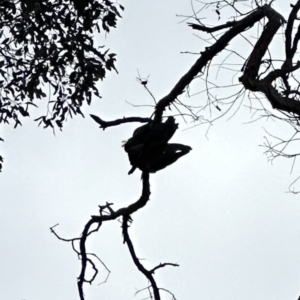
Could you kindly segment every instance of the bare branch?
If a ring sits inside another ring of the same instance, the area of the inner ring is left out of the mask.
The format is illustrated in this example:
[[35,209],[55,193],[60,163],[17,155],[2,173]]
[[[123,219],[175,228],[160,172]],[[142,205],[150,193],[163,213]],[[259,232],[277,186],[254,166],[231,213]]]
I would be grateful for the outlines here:
[[198,73],[202,72],[203,69],[207,64],[210,61],[220,52],[225,48],[234,37],[248,28],[253,26],[254,24],[265,16],[265,9],[266,5],[261,8],[259,8],[244,18],[237,22],[225,33],[211,46],[206,48],[199,58],[186,74],[181,77],[181,78],[175,85],[168,95],[167,95],[160,100],[159,101],[156,106],[155,116],[155,120],[160,120],[164,111],[179,95],[183,93],[185,89],[192,81]]
[[121,119],[117,119],[113,121],[105,121],[98,117],[98,116],[90,114],[94,121],[98,123],[103,130],[104,130],[108,127],[117,126],[124,123],[138,122],[143,123],[148,123],[150,120],[150,118],[134,117],[124,117]]
[[154,274],[156,270],[161,269],[159,268],[163,268],[167,266],[179,267],[179,264],[173,263],[160,263],[159,265],[155,267],[151,270],[149,271],[153,274]]
[[[150,193],[149,174],[144,172],[143,171],[142,177],[143,185],[142,194],[139,200],[132,204],[127,207],[119,209],[115,212],[110,208],[111,204],[107,203],[106,207],[108,207],[110,212],[107,216],[102,214],[104,207],[100,207],[100,216],[93,216],[87,223],[84,228],[82,235],[80,239],[80,248],[81,266],[81,270],[80,274],[78,278],[78,289],[81,300],[84,300],[83,285],[86,281],[85,276],[87,266],[87,262],[90,262],[88,256],[87,258],[88,253],[86,251],[86,242],[87,238],[91,233],[96,231],[90,231],[91,226],[96,223],[97,225],[97,229],[99,229],[101,225],[104,221],[109,221],[114,220],[121,216],[128,216],[136,211],[146,205],[149,199]],[[94,280],[96,276],[94,276],[90,282],[90,283]]]
[[134,262],[134,263],[140,272],[150,281],[154,296],[154,300],[160,300],[159,287],[158,289],[157,284],[152,274],[153,272],[147,270],[140,262],[137,256],[136,255],[134,247],[128,233],[128,224],[129,216],[127,215],[123,215],[122,232],[123,230],[124,241],[127,245],[131,256]]
[[294,24],[295,19],[297,18],[297,14],[300,8],[300,1],[297,1],[296,5],[294,5],[292,6],[292,10],[289,16],[285,33],[285,37],[286,39],[285,43],[286,59],[289,63],[290,65],[293,57],[292,42],[292,32]]
[[225,24],[217,26],[211,27],[209,27],[202,25],[191,23],[187,23],[188,25],[189,26],[196,30],[198,30],[209,33],[216,32],[216,31],[231,27],[236,24],[236,21],[230,21]]

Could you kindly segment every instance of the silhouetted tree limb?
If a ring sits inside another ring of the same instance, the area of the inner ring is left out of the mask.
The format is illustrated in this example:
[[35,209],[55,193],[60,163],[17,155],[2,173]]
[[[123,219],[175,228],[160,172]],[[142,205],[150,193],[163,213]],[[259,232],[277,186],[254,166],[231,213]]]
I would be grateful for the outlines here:
[[[78,278],[78,289],[81,300],[85,300],[83,289],[84,283],[92,283],[96,277],[98,271],[95,264],[91,258],[89,258],[89,255],[86,250],[86,242],[87,238],[90,234],[95,232],[99,230],[103,222],[110,221],[117,219],[117,218],[127,216],[126,218],[137,211],[146,205],[149,199],[150,195],[150,191],[149,174],[143,171],[142,178],[142,192],[141,196],[137,201],[126,207],[118,209],[117,211],[113,211],[111,202],[105,205],[100,207],[100,216],[92,216],[85,226],[83,231],[81,237],[72,239],[64,239],[58,236],[54,230],[54,226],[50,228],[53,233],[61,240],[74,243],[74,242],[79,240],[79,255],[81,260],[81,269],[80,274]],[[95,271],[92,279],[88,280],[86,278],[86,269],[89,262]],[[92,231],[91,228],[95,223],[98,227]],[[107,214],[103,214],[104,210],[107,210]],[[75,250],[77,254],[78,251]]]
[[[299,80],[292,74],[300,69],[300,60],[294,60],[300,38],[300,25],[295,29],[296,33],[293,34],[294,23],[300,8],[300,1],[297,1],[295,5],[292,5],[292,10],[286,22],[282,15],[267,4],[256,8],[245,17],[240,14],[241,19],[218,26],[212,27],[190,23],[187,24],[195,29],[209,33],[228,28],[227,31],[217,38],[215,42],[200,53],[200,57],[190,69],[175,85],[168,95],[164,97],[157,103],[155,113],[155,120],[159,120],[162,116],[165,109],[171,105],[189,86],[195,78],[199,78],[207,69],[207,74],[212,59],[225,49],[233,38],[250,28],[264,18],[269,22],[263,28],[249,56],[240,72],[242,72],[239,80],[247,91],[262,93],[269,102],[273,108],[286,116],[285,121],[292,125],[297,133],[299,132],[300,106]],[[272,59],[266,60],[264,58],[279,28],[286,23],[287,25],[285,33],[286,39],[285,50],[286,56],[282,63],[281,67],[274,68],[272,65]],[[267,63],[269,66],[262,71],[262,66]],[[220,110],[218,105],[211,101],[210,103]],[[267,115],[274,115],[267,111]],[[292,84],[298,88],[292,88]],[[232,104],[236,101],[238,97],[236,97]],[[208,98],[210,98],[209,90],[208,93]],[[216,99],[216,103],[221,100]],[[296,157],[300,154],[295,153]]]
[[103,130],[104,130],[108,127],[117,126],[124,123],[138,122],[143,123],[147,123],[151,120],[150,118],[134,117],[123,117],[122,119],[118,119],[111,121],[105,121],[98,117],[98,116],[91,114],[90,115],[94,121],[98,123]]
[[136,255],[134,247],[129,236],[128,229],[128,215],[123,215],[122,229],[123,231],[124,241],[127,245],[131,256],[134,262],[134,263],[138,269],[149,281],[151,285],[153,291],[154,299],[156,300],[160,300],[160,296],[158,287],[154,278],[151,271],[148,271],[140,262]]
[[[279,96],[277,91],[273,88],[270,81],[270,77],[263,80],[258,80],[257,78],[260,65],[263,57],[274,36],[279,28],[285,21],[283,17],[268,5],[261,6],[247,16],[239,21],[235,21],[233,25],[230,23],[226,25],[231,28],[225,33],[211,46],[206,48],[205,52],[202,52],[200,57],[190,69],[177,83],[168,95],[167,95],[159,101],[156,106],[155,117],[157,119],[161,118],[164,110],[177,98],[192,81],[207,65],[218,53],[225,49],[225,48],[234,37],[253,26],[253,25],[264,17],[268,18],[269,22],[263,32],[256,44],[245,66],[244,75],[240,77],[240,80],[246,88],[252,91],[259,91],[264,93],[274,108],[289,112],[293,112],[300,115],[300,103],[291,99],[285,99]],[[298,64],[291,69],[283,70],[285,74],[300,67],[300,66]]]
[[154,300],[161,300],[159,291],[162,288],[158,288],[157,284],[153,275],[157,269],[163,268],[167,266],[172,266],[176,267],[180,265],[172,263],[161,263],[157,266],[150,270],[147,270],[140,261],[137,256],[132,242],[129,235],[128,230],[130,220],[128,215],[123,215],[123,219],[122,226],[124,241],[127,245],[131,256],[137,268],[149,281],[151,285],[151,287],[153,291]]
[[163,268],[167,266],[179,267],[179,264],[173,263],[160,263],[159,265],[155,267],[151,270],[149,271],[153,274],[154,274],[156,270],[161,269],[159,268]]
[[230,21],[225,24],[217,26],[211,27],[209,27],[202,25],[190,23],[187,23],[189,27],[190,26],[193,29],[201,31],[208,33],[216,32],[217,31],[227,28],[231,27],[237,22],[235,21]]

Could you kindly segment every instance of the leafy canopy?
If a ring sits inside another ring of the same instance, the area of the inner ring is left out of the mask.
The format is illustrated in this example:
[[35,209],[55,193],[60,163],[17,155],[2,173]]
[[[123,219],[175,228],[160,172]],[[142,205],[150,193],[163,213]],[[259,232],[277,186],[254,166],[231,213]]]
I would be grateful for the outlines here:
[[[29,106],[37,106],[36,99],[48,100],[48,112],[35,120],[43,124],[45,128],[57,126],[61,129],[68,113],[71,116],[78,114],[82,114],[81,107],[85,101],[90,104],[93,95],[101,97],[95,83],[104,79],[107,71],[116,70],[114,64],[116,60],[114,53],[110,53],[102,47],[95,47],[93,42],[95,32],[109,32],[112,27],[116,27],[117,20],[121,17],[120,10],[125,9],[120,5],[107,0],[100,1],[86,0],[25,0],[21,1],[11,0],[0,1],[0,124],[13,121],[15,127],[21,124],[21,117],[29,117]],[[49,91],[48,96],[44,91]]]

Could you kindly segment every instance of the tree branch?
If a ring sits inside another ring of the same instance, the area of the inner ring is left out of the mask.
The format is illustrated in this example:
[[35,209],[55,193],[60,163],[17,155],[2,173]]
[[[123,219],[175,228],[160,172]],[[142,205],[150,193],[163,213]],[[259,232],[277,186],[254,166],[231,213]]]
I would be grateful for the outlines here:
[[244,18],[237,22],[225,33],[211,46],[206,48],[199,58],[186,74],[182,76],[172,89],[169,94],[164,97],[157,103],[155,111],[155,121],[159,121],[162,117],[164,111],[179,95],[183,93],[185,88],[189,85],[198,73],[202,72],[202,70],[207,64],[210,61],[220,52],[225,49],[225,48],[233,38],[245,30],[253,26],[257,22],[265,16],[265,6],[259,8]]
[[[239,79],[248,90],[255,92],[262,92],[267,97],[273,108],[290,113],[294,113],[300,116],[300,102],[291,98],[283,97],[272,84],[272,81],[278,77],[284,75],[291,70],[297,70],[300,66],[298,63],[294,66],[288,67],[286,63],[284,63],[280,71],[276,70],[272,72],[262,80],[257,80],[260,63],[270,44],[277,31],[284,21],[283,17],[269,6],[265,6],[266,16],[270,19],[262,34],[255,46],[245,67],[244,74]],[[288,51],[288,55],[292,55],[292,50]]]
[[274,10],[266,5],[264,11],[269,20],[267,24],[260,37],[255,45],[253,50],[248,60],[245,65],[244,70],[244,74],[239,81],[243,82],[243,77],[250,77],[254,80],[258,75],[259,67],[260,67],[262,59],[268,49],[268,48],[276,33],[280,27],[285,21],[281,15]]
[[117,126],[124,123],[138,122],[143,123],[148,123],[150,120],[150,118],[134,117],[124,117],[121,119],[117,119],[113,121],[105,121],[98,117],[98,116],[91,114],[90,115],[94,121],[98,123],[103,130],[104,130],[108,127]]
[[189,26],[196,30],[202,31],[208,33],[210,33],[218,31],[222,29],[228,28],[231,27],[236,24],[236,21],[230,21],[222,25],[211,27],[209,27],[202,25],[191,23],[187,23],[188,25]]
[[147,270],[140,262],[137,256],[136,255],[134,247],[128,233],[128,227],[129,215],[123,215],[122,229],[123,231],[124,241],[127,245],[131,256],[134,262],[134,263],[140,272],[150,281],[154,296],[154,300],[160,300],[160,296],[158,287],[157,286],[156,282],[153,276],[153,272]]
[[293,57],[292,42],[292,34],[294,22],[297,17],[297,14],[300,8],[300,1],[297,1],[296,5],[291,6],[293,7],[288,19],[285,34],[286,41],[285,42],[286,60],[287,61],[290,63],[291,63]]
[[141,197],[134,203],[128,206],[129,207],[122,208],[114,212],[110,206],[112,204],[107,204],[110,213],[107,215],[102,215],[102,209],[100,216],[92,216],[92,217],[85,226],[82,235],[80,239],[80,247],[81,265],[81,269],[77,284],[80,297],[81,300],[84,300],[83,285],[86,281],[90,283],[95,279],[95,275],[90,281],[85,280],[85,276],[86,270],[89,259],[87,256],[86,247],[86,241],[91,232],[95,232],[90,230],[91,226],[96,223],[98,226],[97,228],[99,229],[102,223],[101,222],[114,220],[121,216],[128,216],[146,205],[149,199],[150,193],[149,173],[143,172],[142,177],[143,185]]
[[159,265],[155,267],[151,270],[149,271],[153,274],[154,274],[156,270],[161,269],[159,268],[163,268],[167,266],[179,267],[179,264],[171,263],[160,263]]

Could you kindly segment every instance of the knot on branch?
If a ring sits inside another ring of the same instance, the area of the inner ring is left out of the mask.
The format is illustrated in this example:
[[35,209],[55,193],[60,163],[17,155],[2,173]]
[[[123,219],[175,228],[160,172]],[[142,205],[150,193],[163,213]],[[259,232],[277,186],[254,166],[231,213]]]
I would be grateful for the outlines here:
[[181,157],[189,152],[192,148],[188,146],[180,144],[167,144],[178,128],[178,125],[173,117],[168,117],[165,123],[158,123],[151,121],[135,130],[132,137],[125,143],[124,148],[128,155],[132,168],[128,174],[132,174],[137,167],[144,172],[154,173],[172,164]]

